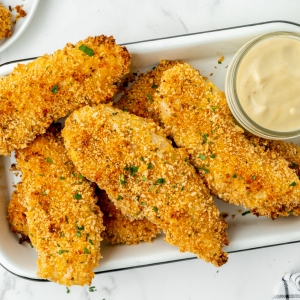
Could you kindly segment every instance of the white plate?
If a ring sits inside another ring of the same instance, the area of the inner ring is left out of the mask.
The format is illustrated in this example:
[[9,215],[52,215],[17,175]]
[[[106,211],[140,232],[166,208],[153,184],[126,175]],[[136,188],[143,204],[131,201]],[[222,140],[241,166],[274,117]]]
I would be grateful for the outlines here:
[[[300,32],[300,25],[284,22],[270,22],[266,23],[250,25],[242,27],[226,29],[156,40],[133,43],[126,45],[132,56],[132,72],[150,70],[162,59],[168,59],[173,60],[178,59],[187,61],[200,71],[203,75],[211,79],[220,88],[224,91],[224,82],[227,66],[236,51],[247,41],[259,35],[278,30],[295,31]],[[232,252],[293,242],[300,241],[300,218],[291,216],[286,218],[281,218],[273,221],[264,217],[258,217],[248,214],[244,216],[240,213],[246,209],[224,203],[216,198],[216,203],[221,211],[228,214],[227,221],[229,225],[228,232],[231,246],[223,247],[225,251]],[[9,170],[12,160],[8,157],[0,157],[0,226],[1,230],[0,241],[0,263],[8,270],[20,276],[37,280],[36,273],[37,269],[36,264],[37,253],[26,244],[19,245],[17,236],[11,233],[6,219],[7,211],[6,207],[12,191],[12,184],[17,181]],[[180,253],[177,248],[165,243],[161,234],[153,243],[144,243],[134,246],[102,244],[101,254],[103,258],[94,272],[98,273],[185,259],[196,258],[192,253]],[[13,70],[15,63],[0,65],[0,75],[6,75]],[[218,64],[218,60],[223,54],[225,58],[222,64]]]
[[[18,19],[15,25],[12,26],[12,34],[10,38],[0,40],[0,52],[4,51],[5,50],[9,47],[20,37],[27,27],[32,19],[34,15],[39,2],[39,0],[2,0],[1,3],[8,9],[9,5],[13,8],[15,8],[19,4],[22,8],[27,14],[26,16]],[[13,15],[13,20],[15,20],[15,17],[17,13],[15,9],[10,13]]]

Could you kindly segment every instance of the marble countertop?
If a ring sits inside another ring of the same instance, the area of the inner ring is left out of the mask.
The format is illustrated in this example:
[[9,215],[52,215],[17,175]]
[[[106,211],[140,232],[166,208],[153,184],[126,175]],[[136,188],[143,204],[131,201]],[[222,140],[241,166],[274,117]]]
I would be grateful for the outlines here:
[[[35,16],[25,32],[12,46],[0,54],[0,64],[16,59],[33,57],[52,52],[70,42],[75,42],[90,35],[113,35],[119,44],[230,27],[275,20],[282,20],[299,23],[300,2],[296,0],[243,0],[189,0],[185,1],[159,0],[146,1],[132,0],[124,1],[118,0],[94,1],[74,0],[40,0]],[[145,299],[208,299],[234,300],[271,299],[284,274],[300,270],[300,243],[282,245],[229,254],[229,263],[221,268],[217,268],[200,260],[194,259],[178,262],[105,273],[96,275],[92,284],[95,288],[93,293],[86,287],[71,287],[68,294],[66,287],[52,283],[31,281],[20,278],[0,267],[0,300],[55,299],[85,299],[111,300],[122,299],[140,300]]]

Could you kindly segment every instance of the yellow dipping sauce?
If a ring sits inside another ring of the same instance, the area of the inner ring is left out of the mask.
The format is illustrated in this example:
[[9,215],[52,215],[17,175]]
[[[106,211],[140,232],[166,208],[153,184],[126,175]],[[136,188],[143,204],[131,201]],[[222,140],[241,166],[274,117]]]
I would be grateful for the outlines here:
[[283,132],[288,131],[292,131],[300,128],[300,41],[287,37],[273,37],[262,41],[249,50],[241,62],[237,72],[236,85],[237,93],[240,103],[244,110],[251,119],[259,125],[270,130]]

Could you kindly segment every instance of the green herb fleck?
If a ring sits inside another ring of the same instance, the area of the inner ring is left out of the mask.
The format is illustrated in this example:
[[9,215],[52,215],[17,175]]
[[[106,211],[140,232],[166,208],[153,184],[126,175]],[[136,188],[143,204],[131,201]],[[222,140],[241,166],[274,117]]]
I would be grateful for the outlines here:
[[120,195],[117,195],[119,196],[115,199],[118,201],[124,198]]
[[237,178],[237,174],[235,174],[237,173],[233,174],[232,178],[233,176],[233,178]]
[[252,177],[252,180],[255,180],[256,178],[256,176],[254,174]]
[[154,212],[158,212],[158,208],[155,206],[154,205],[153,210]]
[[145,202],[141,202],[140,205],[145,206],[146,206],[146,203]]
[[78,48],[78,49],[82,51],[86,54],[91,57],[94,56],[94,50],[88,47],[83,44]]
[[81,200],[82,199],[82,195],[78,193],[77,192],[74,196],[75,199],[77,200]]
[[59,250],[58,252],[61,256],[61,254],[69,252],[68,250]]
[[207,174],[210,172],[210,171],[204,167],[200,167],[200,169],[204,171],[206,175]]
[[65,180],[66,178],[62,176],[60,176],[60,180]]
[[295,181],[291,183],[290,186],[296,186],[297,183]]
[[124,174],[120,174],[120,184],[124,186],[126,186],[126,180]]
[[212,109],[210,110],[214,111],[219,107],[217,106],[215,106],[210,108]]
[[158,85],[154,84],[152,86],[153,90],[154,89],[158,88]]
[[210,158],[215,159],[216,158],[216,154],[212,154],[210,157]]
[[153,104],[153,99],[151,95],[150,95],[148,92],[147,97],[151,104],[152,102]]
[[52,93],[55,94],[56,94],[58,90],[58,86],[56,85],[55,84],[51,90]]
[[95,287],[96,286],[92,286],[90,287],[89,288],[89,292],[92,292],[97,291]]
[[118,113],[119,112],[115,112],[111,114],[114,116],[118,114]]
[[163,178],[160,178],[156,180],[155,184],[163,184],[167,181]]
[[202,159],[203,160],[207,159],[206,158],[206,156],[202,154],[199,154],[198,158]]
[[141,161],[145,161],[143,157],[141,155],[140,159]]
[[144,176],[142,176],[142,179],[143,181],[147,181],[147,178]]
[[208,136],[208,135],[206,132],[203,136],[203,144],[207,142]]
[[86,254],[90,254],[90,252],[85,246],[84,248],[84,253]]
[[66,289],[66,293],[70,293],[70,290],[67,286]]
[[137,196],[135,198],[138,202],[140,198],[140,196]]
[[44,191],[42,191],[42,195],[44,196],[48,194]]
[[54,163],[53,162],[48,156],[46,159],[46,162],[50,163]]
[[248,211],[244,211],[242,214],[242,216],[244,216],[251,213],[251,211],[249,209]]
[[89,238],[89,243],[92,245],[94,245],[92,240],[90,239]]
[[38,174],[38,176],[44,177],[46,175],[42,174]]
[[151,162],[149,163],[147,168],[149,169],[153,169],[153,167],[154,167],[152,163]]

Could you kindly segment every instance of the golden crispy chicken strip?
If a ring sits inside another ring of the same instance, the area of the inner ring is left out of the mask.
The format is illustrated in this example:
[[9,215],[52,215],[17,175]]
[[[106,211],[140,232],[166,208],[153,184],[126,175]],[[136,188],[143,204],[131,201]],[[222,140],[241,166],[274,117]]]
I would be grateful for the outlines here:
[[9,155],[12,150],[25,148],[38,134],[44,133],[51,123],[65,116],[77,108],[87,105],[94,105],[111,99],[117,90],[117,83],[121,81],[123,75],[129,72],[130,62],[130,55],[125,47],[118,46],[112,37],[102,36],[88,38],[75,44],[67,44],[64,49],[56,51],[53,55],[45,55],[27,64],[19,64],[11,74],[0,80],[0,155]]
[[4,7],[2,3],[0,3],[0,40],[4,38],[9,38],[12,34],[12,29],[11,31],[12,23],[12,16],[8,9]]
[[151,242],[161,231],[158,227],[146,219],[140,220],[136,220],[130,221],[127,217],[122,214],[120,210],[116,208],[114,204],[108,197],[107,193],[103,190],[97,189],[96,194],[98,198],[98,204],[100,207],[103,214],[103,223],[105,227],[105,231],[102,232],[102,236],[103,240],[108,242],[112,244],[125,244],[129,245],[133,244],[137,244],[141,242]]
[[152,121],[135,116],[107,105],[101,104],[97,107],[85,107],[72,113],[66,121],[63,133],[66,148],[71,159],[83,175],[88,179],[96,182],[101,189],[105,189],[109,197],[122,212],[132,220],[146,218],[164,231],[166,242],[176,246],[183,252],[188,251],[194,253],[200,258],[219,266],[227,262],[227,254],[222,251],[222,244],[228,244],[226,229],[227,225],[225,221],[219,219],[219,212],[213,201],[212,197],[193,167],[187,162],[187,153],[182,149],[178,150],[173,148],[169,140],[165,137],[162,129]]
[[12,195],[11,200],[9,203],[8,208],[8,215],[7,217],[11,227],[11,231],[16,234],[20,234],[22,236],[19,240],[20,243],[26,241],[31,244],[29,236],[29,231],[26,217],[26,213],[27,211],[24,205],[24,200],[23,187],[22,183],[18,183],[15,190]]
[[263,148],[253,145],[245,136],[242,129],[236,125],[228,107],[224,93],[220,92],[212,83],[207,83],[196,70],[187,64],[179,64],[164,72],[158,89],[154,99],[154,104],[160,115],[160,119],[172,134],[174,140],[178,146],[187,148],[193,165],[197,167],[203,175],[204,179],[213,193],[225,201],[250,208],[252,213],[273,218],[290,215],[290,213],[299,214],[300,187],[299,180],[295,172],[288,167],[289,163],[273,151],[265,152]]
[[162,125],[160,121],[158,112],[156,112],[153,103],[153,98],[156,91],[160,83],[161,77],[165,71],[177,64],[177,61],[170,61],[162,60],[159,65],[152,70],[147,72],[143,74],[139,74],[138,79],[114,106],[125,111],[128,111],[140,117],[153,119],[157,124]]
[[67,286],[90,284],[94,276],[93,269],[99,264],[101,234],[104,229],[102,222],[102,214],[96,203],[95,191],[90,182],[86,181],[73,165],[67,156],[60,133],[49,132],[40,136],[25,149],[16,151],[17,167],[22,173],[22,190],[24,205],[27,211],[26,215],[30,240],[38,253],[38,276]]

